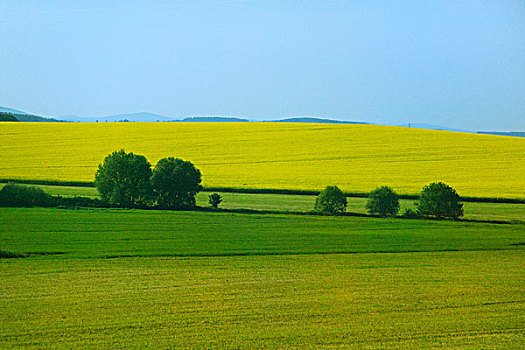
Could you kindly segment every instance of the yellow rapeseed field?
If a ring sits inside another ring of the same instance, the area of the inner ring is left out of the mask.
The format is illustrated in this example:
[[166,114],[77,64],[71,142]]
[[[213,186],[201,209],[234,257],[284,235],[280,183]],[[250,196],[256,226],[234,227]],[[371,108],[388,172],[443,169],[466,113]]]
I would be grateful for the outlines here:
[[456,188],[461,196],[525,198],[525,139],[519,138],[394,127],[365,125],[272,123],[0,123],[0,178],[9,179],[57,180],[68,181],[92,181],[98,164],[111,152],[120,149],[144,155],[154,164],[162,157],[173,156],[192,161],[203,172],[203,185],[217,187],[289,189],[318,189],[334,184],[349,192],[367,192],[379,185],[388,184],[402,194],[417,194],[422,186],[432,181],[444,181]]

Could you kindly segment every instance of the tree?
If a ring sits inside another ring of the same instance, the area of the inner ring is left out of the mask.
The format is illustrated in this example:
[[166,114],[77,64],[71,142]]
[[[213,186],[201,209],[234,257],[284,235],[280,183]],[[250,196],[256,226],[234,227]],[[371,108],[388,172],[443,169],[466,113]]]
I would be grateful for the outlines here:
[[393,189],[387,186],[382,186],[377,188],[369,194],[368,201],[366,205],[368,212],[372,215],[379,215],[384,217],[389,216],[393,216],[397,215],[400,207],[399,200],[399,196],[393,190]]
[[158,205],[165,208],[178,209],[192,207],[196,206],[195,195],[202,189],[201,182],[201,173],[191,162],[176,158],[168,157],[160,160],[155,167],[151,179],[151,183],[155,192]]
[[219,193],[214,193],[210,195],[209,196],[209,203],[212,207],[217,208],[218,208],[218,205],[222,202],[222,198]]
[[457,219],[463,215],[463,206],[460,202],[460,198],[455,189],[442,182],[436,182],[425,186],[422,191],[417,204],[418,212],[424,216],[432,216],[438,218],[444,218]]
[[340,189],[336,186],[328,186],[317,196],[314,208],[315,211],[328,214],[333,214],[344,213],[346,210],[347,201],[346,197]]
[[104,161],[99,166],[95,176],[95,185],[103,201],[109,204],[125,207],[131,207],[147,205],[151,202],[152,194],[150,182],[151,173],[151,165],[144,156],[131,153],[126,153],[124,150],[116,151],[105,157]]

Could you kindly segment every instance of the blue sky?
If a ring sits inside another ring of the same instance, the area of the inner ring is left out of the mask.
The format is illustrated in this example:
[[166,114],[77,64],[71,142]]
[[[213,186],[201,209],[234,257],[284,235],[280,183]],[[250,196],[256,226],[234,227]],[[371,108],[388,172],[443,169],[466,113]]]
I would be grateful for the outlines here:
[[390,124],[425,123],[472,130],[525,130],[525,2],[520,0],[354,1],[212,1],[40,1],[8,0],[0,3],[0,105],[51,116],[70,114],[93,116],[145,111],[176,117],[192,115],[229,115],[263,120],[299,116],[311,116]]

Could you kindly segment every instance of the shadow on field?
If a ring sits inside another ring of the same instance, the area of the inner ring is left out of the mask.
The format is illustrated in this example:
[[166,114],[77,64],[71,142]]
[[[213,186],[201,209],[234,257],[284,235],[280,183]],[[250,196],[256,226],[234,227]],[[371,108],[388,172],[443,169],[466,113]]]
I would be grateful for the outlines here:
[[[352,217],[375,218],[385,218],[380,216],[360,213],[346,212],[341,214],[333,215],[326,214],[313,211],[290,211],[268,210],[240,209],[226,209],[206,207],[197,207],[186,209],[186,211],[211,212],[218,213],[231,213],[246,214],[273,215],[277,214],[294,215],[322,216],[327,217]],[[512,224],[515,222],[502,220],[491,220],[469,219],[462,219],[452,220],[427,217],[411,217],[409,218],[401,216],[395,216],[388,219],[411,220],[424,220],[428,221],[453,222],[478,223],[497,224]],[[158,210],[167,210],[165,209],[155,209]]]
[[0,259],[26,258],[32,256],[41,256],[58,255],[62,255],[67,253],[65,252],[26,252],[20,253],[1,250],[0,251]]

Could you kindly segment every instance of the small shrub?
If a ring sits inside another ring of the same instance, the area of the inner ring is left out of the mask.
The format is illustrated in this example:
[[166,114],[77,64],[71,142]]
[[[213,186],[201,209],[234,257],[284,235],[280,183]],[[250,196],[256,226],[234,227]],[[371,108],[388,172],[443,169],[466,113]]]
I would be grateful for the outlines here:
[[109,207],[111,206],[97,198],[92,198],[77,196],[73,197],[69,197],[55,196],[56,205],[60,208],[74,209],[75,208],[100,208]]
[[7,207],[33,207],[37,206],[44,207],[50,207],[55,205],[53,197],[46,193],[40,188],[32,186],[27,186],[11,183],[7,183],[0,191],[0,206]]
[[218,208],[219,204],[222,202],[222,198],[218,193],[214,193],[210,195],[209,195],[208,199],[210,200],[208,201],[211,206],[215,208]]
[[424,187],[421,193],[418,204],[417,202],[418,213],[423,216],[435,217],[439,219],[444,218],[453,219],[457,219],[463,215],[463,206],[460,202],[460,198],[455,189],[442,182],[435,182],[437,183],[432,183]]
[[406,208],[401,216],[401,217],[406,218],[412,219],[420,217],[416,211],[409,208]]
[[369,194],[368,201],[366,205],[368,212],[372,215],[379,215],[383,217],[391,216],[395,216],[399,211],[400,206],[399,201],[399,197],[393,190],[393,189],[387,186],[383,186],[377,188]]
[[327,186],[317,197],[315,203],[314,209],[316,212],[328,214],[340,214],[346,212],[347,201],[346,197],[342,191],[336,186]]

